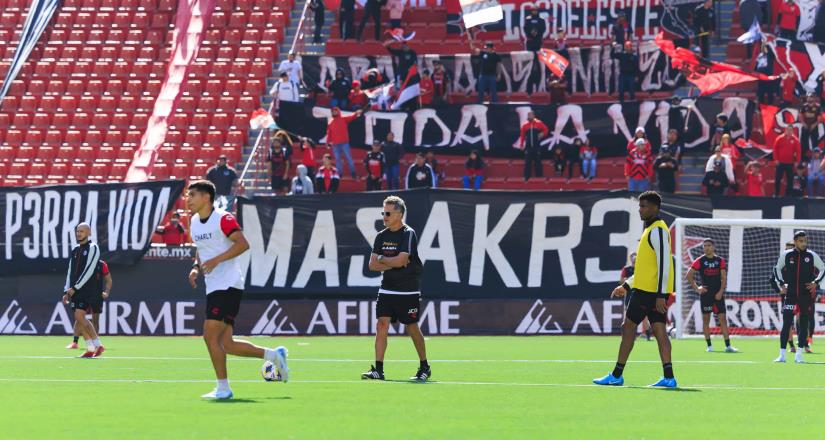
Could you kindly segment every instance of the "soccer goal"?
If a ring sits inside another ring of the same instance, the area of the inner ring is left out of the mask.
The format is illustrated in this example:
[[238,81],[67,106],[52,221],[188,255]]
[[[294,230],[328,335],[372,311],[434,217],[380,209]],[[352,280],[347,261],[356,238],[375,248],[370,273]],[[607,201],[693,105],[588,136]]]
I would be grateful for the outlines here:
[[[780,254],[785,249],[785,243],[793,241],[794,230],[806,230],[808,238],[808,248],[825,257],[825,220],[726,219],[704,219],[680,218],[673,223],[674,256],[676,260],[675,269],[676,300],[669,314],[674,321],[677,338],[702,334],[702,326],[699,294],[693,290],[685,276],[693,260],[703,255],[703,242],[707,237],[715,242],[715,253],[727,261],[727,286],[725,296],[728,321],[732,335],[764,335],[777,334],[781,326],[780,297],[771,287],[770,278]],[[816,334],[821,334],[825,329],[825,304],[817,301],[814,318]],[[718,332],[718,323],[716,319],[711,319],[711,332]]]

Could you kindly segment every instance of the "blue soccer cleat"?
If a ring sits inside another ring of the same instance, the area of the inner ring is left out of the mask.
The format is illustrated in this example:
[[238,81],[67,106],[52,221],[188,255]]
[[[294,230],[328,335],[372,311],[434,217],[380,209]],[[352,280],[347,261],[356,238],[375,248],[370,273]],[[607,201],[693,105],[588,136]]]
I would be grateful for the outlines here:
[[615,378],[617,377],[612,376],[612,372],[603,377],[599,378],[593,379],[593,383],[597,385],[614,386],[622,386],[624,382],[623,377]]
[[676,388],[678,387],[677,382],[675,378],[666,378],[662,377],[660,380],[650,386],[650,387],[667,388]]

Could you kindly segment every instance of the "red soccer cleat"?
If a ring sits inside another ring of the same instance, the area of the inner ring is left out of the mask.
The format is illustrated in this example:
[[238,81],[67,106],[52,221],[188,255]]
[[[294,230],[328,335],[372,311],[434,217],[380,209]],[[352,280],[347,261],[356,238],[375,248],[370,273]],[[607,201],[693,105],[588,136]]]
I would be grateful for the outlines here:
[[86,351],[78,358],[92,358],[95,356],[95,352],[90,351]]
[[94,356],[95,358],[100,356],[104,353],[105,349],[105,347],[101,345],[95,350],[93,358]]
[[805,353],[813,353],[811,349],[809,347],[805,347]]
[[66,349],[76,349],[78,348],[78,344],[76,342],[72,342],[72,343],[66,346]]

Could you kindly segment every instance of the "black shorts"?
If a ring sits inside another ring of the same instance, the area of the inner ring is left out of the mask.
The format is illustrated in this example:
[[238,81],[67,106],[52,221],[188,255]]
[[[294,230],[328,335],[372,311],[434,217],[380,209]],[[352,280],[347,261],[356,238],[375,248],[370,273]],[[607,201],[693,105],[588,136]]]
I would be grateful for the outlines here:
[[701,309],[702,314],[708,314],[712,313],[718,315],[722,314],[726,314],[726,305],[724,296],[723,294],[722,299],[718,300],[715,299],[715,294],[709,294],[700,295],[700,299]]
[[287,182],[285,178],[284,180],[282,173],[281,175],[273,176],[271,178],[271,185],[273,190],[279,190],[284,188],[287,186]]
[[649,323],[666,323],[667,319],[666,314],[660,313],[656,310],[655,306],[657,295],[653,293],[639,291],[632,288],[626,311],[626,318],[636,324],[641,323],[647,316]]
[[242,290],[234,288],[228,288],[230,289],[213,291],[207,295],[205,319],[222,321],[230,325],[234,325],[235,319],[239,311],[240,305],[242,298]]
[[420,294],[401,295],[389,294],[379,294],[376,306],[376,317],[390,317],[393,324],[400,321],[403,325],[417,323],[419,319],[420,299]]
[[89,298],[91,296],[84,294],[76,294],[71,297],[69,305],[74,310],[82,310],[89,314],[98,314],[102,313],[102,297],[98,299]]

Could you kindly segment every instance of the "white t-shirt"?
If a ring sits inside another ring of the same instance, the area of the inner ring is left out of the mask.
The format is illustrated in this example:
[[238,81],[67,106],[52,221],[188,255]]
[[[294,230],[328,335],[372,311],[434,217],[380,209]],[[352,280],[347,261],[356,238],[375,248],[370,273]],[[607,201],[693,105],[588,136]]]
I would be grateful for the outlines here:
[[273,87],[270,92],[270,94],[277,98],[279,101],[298,102],[300,97],[298,88],[297,84],[291,81],[278,81]]
[[288,59],[281,62],[278,69],[279,71],[286,72],[289,76],[289,80],[296,83],[300,84],[301,82],[300,74],[302,69],[302,65],[297,59],[294,61],[289,61]]
[[[236,218],[231,214],[221,209],[214,209],[208,218],[202,221],[198,213],[193,216],[190,223],[190,231],[192,239],[196,246],[200,262],[205,262],[227,251],[234,243],[227,237],[236,231],[242,230]],[[207,294],[216,291],[232,288],[243,289],[245,278],[238,257],[219,263],[212,271],[204,276]]]

